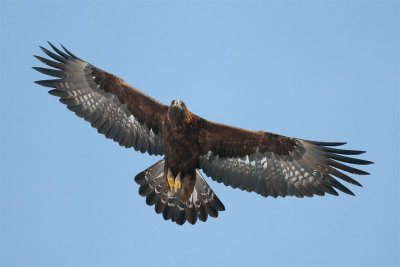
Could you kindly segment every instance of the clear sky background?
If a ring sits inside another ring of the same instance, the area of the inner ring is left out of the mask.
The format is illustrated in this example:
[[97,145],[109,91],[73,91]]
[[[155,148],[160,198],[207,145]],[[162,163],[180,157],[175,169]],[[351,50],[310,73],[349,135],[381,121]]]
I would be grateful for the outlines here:
[[[1,266],[400,266],[399,191],[400,111],[400,5],[398,1],[153,1],[110,2],[4,1],[0,3],[1,32],[1,107],[0,262]],[[362,158],[376,162],[363,168],[372,175],[355,177],[364,187],[346,184],[357,196],[344,195],[307,198],[265,198],[207,180],[227,208],[217,219],[180,226],[165,220],[138,195],[138,186],[133,179],[135,175],[160,159],[123,148],[101,135],[86,122],[77,117],[33,81],[47,78],[30,67],[42,65],[32,55],[43,55],[38,45],[48,47],[46,40],[63,44],[79,57],[122,78],[147,94],[166,104],[173,99],[182,99],[191,111],[210,120],[255,130],[264,130],[306,139],[325,141],[349,141],[345,148],[367,150]]]

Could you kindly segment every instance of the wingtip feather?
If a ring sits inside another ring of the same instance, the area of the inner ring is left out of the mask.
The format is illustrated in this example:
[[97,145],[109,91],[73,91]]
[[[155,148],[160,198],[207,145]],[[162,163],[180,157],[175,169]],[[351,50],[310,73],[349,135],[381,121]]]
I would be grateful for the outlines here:
[[304,140],[306,141],[319,146],[341,146],[347,144],[347,142],[328,142],[314,141]]
[[60,55],[66,59],[70,58],[70,56],[62,51],[52,44],[53,43],[48,42],[51,47]]
[[39,67],[31,67],[35,70],[41,73],[51,76],[61,78],[63,73],[63,71],[59,70],[52,69]]
[[61,47],[63,48],[65,52],[69,54],[72,58],[76,59],[80,59],[78,57],[71,52],[60,43]]
[[54,88],[56,88],[56,82],[60,81],[58,79],[56,80],[42,80],[34,81],[35,83],[45,87]]

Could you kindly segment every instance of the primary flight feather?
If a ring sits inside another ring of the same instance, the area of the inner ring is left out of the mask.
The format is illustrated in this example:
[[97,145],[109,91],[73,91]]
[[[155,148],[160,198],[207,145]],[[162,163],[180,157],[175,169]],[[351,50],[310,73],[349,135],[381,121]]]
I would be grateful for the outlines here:
[[343,163],[366,165],[372,162],[351,157],[365,152],[334,148],[346,143],[309,141],[261,131],[252,131],[208,121],[190,112],[182,101],[174,100],[167,106],[146,95],[126,83],[120,78],[104,71],[80,59],[63,47],[64,51],[49,43],[54,52],[40,47],[51,59],[35,56],[39,60],[52,68],[33,67],[38,71],[58,79],[35,81],[40,85],[52,88],[49,93],[60,98],[60,102],[64,104],[78,116],[83,118],[101,133],[117,142],[122,146],[155,155],[164,155],[164,158],[137,175],[134,180],[140,185],[139,194],[146,197],[146,204],[155,206],[155,212],[163,214],[164,219],[183,224],[186,220],[193,225],[198,220],[206,221],[208,216],[217,217],[219,211],[224,211],[225,207],[201,175],[199,168],[213,180],[235,188],[257,193],[263,196],[294,196],[298,197],[329,194],[338,195],[336,189],[348,194],[355,195],[335,178],[338,178],[355,185],[362,186],[344,172],[363,175],[368,173]]

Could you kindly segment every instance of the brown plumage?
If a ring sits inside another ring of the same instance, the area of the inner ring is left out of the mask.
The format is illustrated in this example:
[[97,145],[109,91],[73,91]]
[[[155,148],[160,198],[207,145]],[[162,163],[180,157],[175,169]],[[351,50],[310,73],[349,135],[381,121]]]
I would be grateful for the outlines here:
[[87,121],[100,133],[126,147],[157,155],[165,155],[164,159],[156,163],[136,176],[135,181],[140,185],[139,194],[146,197],[146,204],[155,206],[155,212],[163,214],[165,220],[170,219],[180,225],[187,221],[193,224],[198,220],[206,221],[208,216],[217,217],[219,211],[224,211],[224,206],[200,174],[199,169],[212,179],[231,187],[257,193],[263,196],[294,196],[298,197],[329,194],[338,195],[334,188],[353,195],[351,191],[333,177],[339,178],[354,185],[361,185],[342,171],[362,175],[368,173],[340,162],[365,165],[373,162],[345,156],[362,154],[362,151],[337,149],[333,147],[346,144],[308,141],[261,131],[251,131],[208,121],[190,112],[182,101],[174,100],[167,106],[142,93],[119,78],[96,67],[80,59],[63,47],[63,52],[50,43],[56,54],[42,47],[43,52],[56,61],[37,56],[38,60],[55,69],[34,67],[38,72],[59,78],[54,80],[42,80],[35,83],[54,89],[48,92],[58,97],[68,108]]

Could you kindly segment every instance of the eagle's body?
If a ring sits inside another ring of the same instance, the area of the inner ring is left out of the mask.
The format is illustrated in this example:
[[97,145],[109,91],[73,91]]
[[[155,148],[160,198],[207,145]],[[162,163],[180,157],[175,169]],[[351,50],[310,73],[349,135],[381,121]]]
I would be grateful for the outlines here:
[[[180,176],[183,187],[183,191],[181,197],[181,201],[184,202],[189,198],[193,190],[196,177],[196,170],[198,167],[198,158],[200,154],[199,131],[198,119],[188,110],[183,102],[175,99],[171,104],[166,114],[165,114],[162,126],[162,135],[164,136],[165,156],[164,179],[168,181],[168,171],[169,169],[173,177]],[[164,190],[173,190],[165,185]],[[182,162],[182,158],[186,159]]]
[[182,101],[174,100],[167,106],[144,94],[117,77],[98,68],[80,59],[64,48],[65,52],[50,44],[57,54],[43,48],[41,49],[55,61],[36,56],[40,61],[55,69],[35,67],[38,71],[59,79],[36,81],[41,85],[53,88],[49,93],[59,97],[61,102],[77,115],[89,122],[100,133],[126,147],[156,155],[164,155],[164,158],[136,176],[135,181],[140,185],[139,194],[146,197],[146,204],[155,206],[155,212],[163,214],[164,219],[183,224],[186,220],[193,224],[198,220],[206,221],[208,216],[217,217],[219,211],[224,211],[224,206],[204,179],[199,169],[216,181],[232,187],[266,196],[294,196],[299,197],[328,194],[339,195],[334,188],[353,195],[351,191],[334,178],[338,178],[355,185],[361,185],[342,171],[357,174],[369,174],[364,171],[351,167],[343,163],[359,164],[364,165],[372,162],[347,156],[360,154],[364,151],[338,149],[333,147],[346,143],[306,141],[263,131],[251,131],[208,121],[190,112]]

